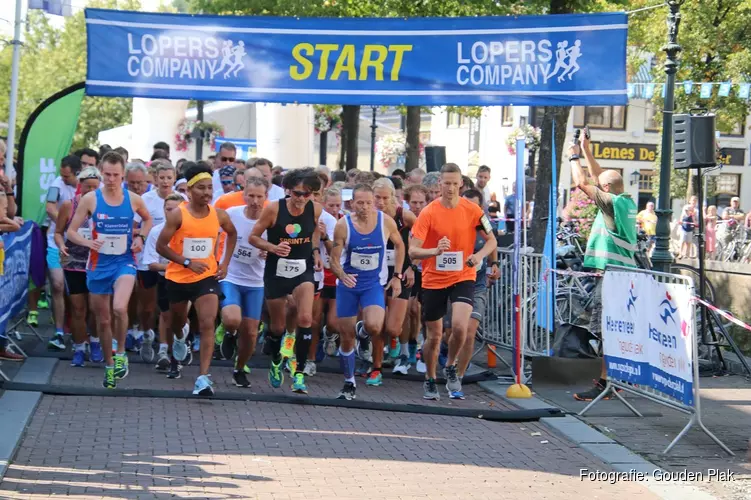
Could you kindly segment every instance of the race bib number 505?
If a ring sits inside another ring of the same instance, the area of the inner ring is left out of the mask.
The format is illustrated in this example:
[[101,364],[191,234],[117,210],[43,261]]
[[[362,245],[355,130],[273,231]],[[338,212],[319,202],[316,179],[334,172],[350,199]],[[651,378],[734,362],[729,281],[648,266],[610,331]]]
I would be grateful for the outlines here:
[[439,271],[447,271],[452,272],[461,271],[464,265],[463,256],[463,252],[459,251],[457,252],[445,252],[436,257],[436,269]]

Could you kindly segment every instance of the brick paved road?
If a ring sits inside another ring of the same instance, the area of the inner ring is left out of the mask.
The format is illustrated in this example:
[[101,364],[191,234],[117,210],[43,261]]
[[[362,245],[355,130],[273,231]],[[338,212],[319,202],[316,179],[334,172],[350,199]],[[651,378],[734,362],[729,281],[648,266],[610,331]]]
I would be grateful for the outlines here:
[[44,396],[17,456],[0,488],[0,498],[19,499],[69,495],[78,498],[331,499],[389,498],[393,499],[608,498],[656,498],[638,483],[611,485],[579,482],[579,467],[607,470],[606,466],[537,423],[504,424],[468,419],[264,403],[131,398],[103,398]]

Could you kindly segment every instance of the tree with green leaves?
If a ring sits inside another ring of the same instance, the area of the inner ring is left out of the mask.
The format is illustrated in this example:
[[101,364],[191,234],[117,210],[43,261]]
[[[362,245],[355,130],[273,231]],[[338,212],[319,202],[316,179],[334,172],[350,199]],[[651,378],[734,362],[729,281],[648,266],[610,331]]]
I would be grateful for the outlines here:
[[[86,79],[86,37],[83,10],[66,19],[63,29],[56,29],[40,11],[28,10],[25,39],[21,50],[16,128],[18,139],[28,117],[40,103],[58,91]],[[117,98],[83,97],[78,127],[72,145],[73,149],[96,144],[98,132],[129,123],[131,116],[131,99]],[[0,81],[10,82],[11,72],[12,46],[6,43],[0,51]],[[135,0],[122,1],[106,0],[91,5],[108,8],[118,8],[122,10],[140,10],[140,3]],[[9,113],[9,94],[3,91],[0,95],[0,116],[7,117]]]

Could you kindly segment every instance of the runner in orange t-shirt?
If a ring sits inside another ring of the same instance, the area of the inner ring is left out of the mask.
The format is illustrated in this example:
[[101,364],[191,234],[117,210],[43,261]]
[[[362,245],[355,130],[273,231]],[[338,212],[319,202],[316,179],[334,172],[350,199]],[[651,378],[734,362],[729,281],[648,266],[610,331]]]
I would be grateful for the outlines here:
[[[457,165],[450,163],[443,166],[440,179],[441,197],[431,202],[420,214],[413,227],[409,245],[409,255],[411,259],[422,259],[422,270],[423,308],[427,334],[423,352],[427,366],[424,399],[440,400],[435,381],[442,330],[442,319],[447,310],[447,302],[451,302],[452,327],[445,373],[447,380],[446,388],[451,399],[463,399],[461,381],[458,377],[456,363],[465,341],[470,316],[473,308],[474,286],[477,265],[498,247],[489,221],[480,207],[459,196],[462,183],[462,173]],[[478,228],[486,241],[482,249],[474,254],[474,245]]]

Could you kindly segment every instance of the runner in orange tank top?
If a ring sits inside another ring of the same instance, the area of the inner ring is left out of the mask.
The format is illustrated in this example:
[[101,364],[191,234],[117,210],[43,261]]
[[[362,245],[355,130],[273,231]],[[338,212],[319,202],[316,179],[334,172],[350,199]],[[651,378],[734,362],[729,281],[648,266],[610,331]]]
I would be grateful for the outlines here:
[[[181,328],[186,323],[189,301],[196,308],[201,339],[200,346],[200,375],[196,381],[193,393],[199,395],[214,395],[213,385],[208,376],[213,352],[214,323],[218,312],[219,281],[226,275],[228,263],[236,245],[236,231],[225,211],[215,209],[210,205],[213,195],[211,169],[188,161],[184,166],[186,175],[190,201],[180,205],[179,209],[166,214],[166,222],[157,242],[157,252],[170,261],[166,269],[167,288],[172,316],[172,330],[174,334],[173,355],[168,378],[180,378],[179,362],[187,358],[187,346]],[[220,265],[216,262],[215,253],[220,227],[227,235],[226,252]]]

